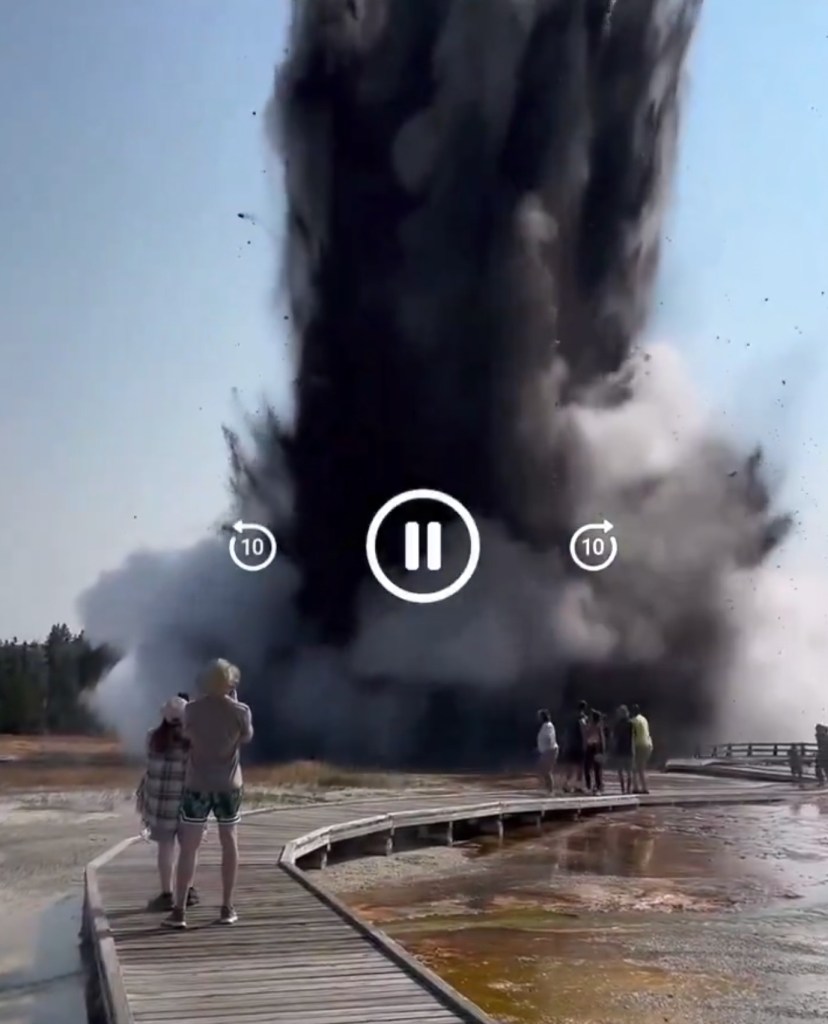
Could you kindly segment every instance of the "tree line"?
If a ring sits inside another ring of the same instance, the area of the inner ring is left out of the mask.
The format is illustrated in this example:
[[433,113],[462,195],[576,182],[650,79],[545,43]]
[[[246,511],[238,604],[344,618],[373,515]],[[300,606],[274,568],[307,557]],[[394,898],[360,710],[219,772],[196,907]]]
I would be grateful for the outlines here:
[[15,637],[0,643],[0,732],[23,735],[57,733],[94,733],[101,730],[89,708],[87,698],[103,675],[117,662],[119,656],[105,646],[92,646],[82,632],[74,635],[65,623],[52,626],[44,642],[24,642]]

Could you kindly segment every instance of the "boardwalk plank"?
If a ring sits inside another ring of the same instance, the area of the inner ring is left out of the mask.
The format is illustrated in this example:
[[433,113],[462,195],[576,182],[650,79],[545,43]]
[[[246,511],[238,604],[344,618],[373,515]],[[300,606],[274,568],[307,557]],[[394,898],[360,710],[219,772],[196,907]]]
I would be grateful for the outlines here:
[[[301,1013],[301,1024],[392,1024],[425,1021],[458,1021],[458,1016],[432,1006],[410,1007],[403,1003],[384,1006],[343,1008],[335,1007],[319,1007],[308,1011],[291,1007],[280,1007],[277,1002],[273,1007],[259,1007],[248,1010],[242,1008],[214,1010],[200,1003],[192,1006],[193,1020],[219,1021],[247,1021],[251,1019],[272,1021],[276,1024],[299,1024],[296,1013]],[[149,1007],[135,1013],[136,1024],[147,1022],[173,1022],[182,1020],[181,1011]]]

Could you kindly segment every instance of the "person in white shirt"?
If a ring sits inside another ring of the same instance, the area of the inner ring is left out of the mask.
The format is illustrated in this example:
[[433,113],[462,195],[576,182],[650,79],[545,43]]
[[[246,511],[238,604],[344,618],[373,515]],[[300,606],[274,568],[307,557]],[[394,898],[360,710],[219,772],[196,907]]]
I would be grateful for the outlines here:
[[539,764],[539,773],[542,785],[546,788],[549,793],[554,792],[554,778],[555,768],[558,756],[558,746],[556,732],[548,710],[544,709],[538,711],[539,730],[537,738],[537,745]]

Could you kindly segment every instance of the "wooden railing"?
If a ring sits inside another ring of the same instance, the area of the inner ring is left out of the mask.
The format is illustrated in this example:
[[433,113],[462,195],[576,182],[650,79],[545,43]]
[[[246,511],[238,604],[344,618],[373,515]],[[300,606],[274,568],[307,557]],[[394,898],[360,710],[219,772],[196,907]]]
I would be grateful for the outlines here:
[[767,742],[721,743],[697,747],[694,754],[696,758],[708,760],[731,760],[764,762],[773,761],[787,761],[791,745],[796,747],[804,761],[814,760],[817,750],[816,743],[786,742]]

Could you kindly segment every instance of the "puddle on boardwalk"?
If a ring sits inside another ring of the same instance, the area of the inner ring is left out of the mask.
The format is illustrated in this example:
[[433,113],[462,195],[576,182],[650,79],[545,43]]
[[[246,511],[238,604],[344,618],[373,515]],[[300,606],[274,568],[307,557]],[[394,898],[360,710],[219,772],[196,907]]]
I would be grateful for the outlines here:
[[786,805],[641,811],[592,821],[531,838],[468,847],[470,871],[434,882],[380,887],[345,899],[498,1020],[512,1024],[731,1024],[823,1020],[828,984],[828,799]]

